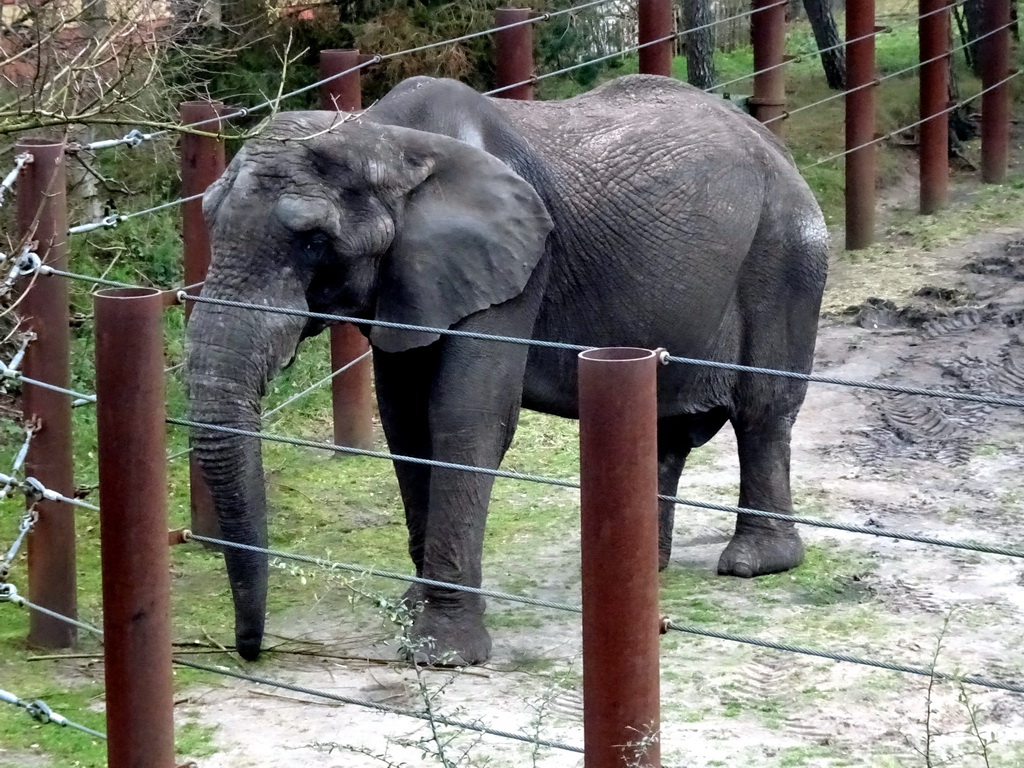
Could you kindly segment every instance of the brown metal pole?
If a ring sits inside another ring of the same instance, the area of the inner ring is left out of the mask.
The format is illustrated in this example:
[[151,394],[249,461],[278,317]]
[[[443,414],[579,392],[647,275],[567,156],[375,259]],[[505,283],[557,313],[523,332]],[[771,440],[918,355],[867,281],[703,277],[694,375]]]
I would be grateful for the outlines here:
[[[17,183],[17,215],[20,234],[44,263],[59,270],[67,270],[67,222],[65,145],[47,140],[24,139],[18,142],[16,152],[30,154],[34,160],[24,167]],[[36,507],[39,517],[28,538],[29,600],[73,619],[77,614],[74,509],[58,502],[40,501]],[[25,319],[24,330],[36,335],[25,353],[23,369],[26,376],[65,388],[70,387],[68,283],[64,278],[32,276],[21,281],[19,288],[27,292],[19,310]],[[74,495],[73,462],[71,432],[71,401],[68,396],[24,383],[22,391],[22,406],[25,423],[37,422],[40,428],[31,443],[25,466],[27,475],[36,478],[46,487],[69,497]],[[76,641],[75,627],[37,612],[31,612],[28,641],[32,645],[49,648],[71,647]]]
[[875,184],[877,145],[868,143],[874,141],[875,121],[875,19],[874,0],[859,0],[847,5],[847,94],[845,100],[846,145],[845,176],[846,249],[851,250],[865,247],[875,240]]
[[920,213],[931,214],[948,205],[949,149],[948,83],[949,73],[950,19],[948,3],[944,0],[919,0],[920,83],[920,118],[922,122],[920,128],[919,175],[920,181]]
[[781,65],[785,60],[786,4],[775,0],[753,0],[754,12],[751,16],[751,33],[753,48],[755,75],[753,85],[753,95],[749,101],[753,116],[760,121],[768,123],[770,129],[777,135],[782,135],[785,110],[785,69]]
[[639,50],[639,72],[645,74],[672,76],[672,63],[674,48],[674,20],[672,0],[638,0],[638,42],[642,46]]
[[582,585],[583,599],[584,756],[585,768],[620,768],[624,765],[660,766],[660,733],[658,563],[656,354],[649,350],[629,348],[605,348],[579,354]]
[[320,109],[326,110],[351,112],[361,110],[361,80],[360,69],[336,78],[335,76],[359,66],[365,59],[357,49],[329,49],[320,51],[320,78],[335,77],[333,79],[321,86],[319,94]]
[[[188,197],[202,193],[225,171],[225,149],[223,139],[183,133],[180,140],[182,187],[183,196]],[[202,210],[202,200],[195,200],[182,203],[182,230],[184,249],[184,278],[186,287],[205,280],[210,260],[210,240]],[[217,101],[188,101],[180,104],[180,118],[183,126],[203,122],[195,130],[212,133],[219,133],[221,128],[220,116],[223,104]],[[186,318],[191,312],[191,302],[185,302]]]
[[165,296],[155,289],[106,289],[95,294],[95,352],[100,496],[101,558],[108,755],[109,768],[174,768],[172,660],[169,615],[169,554],[166,503],[164,366],[162,320]]
[[[501,88],[519,83],[516,87],[501,91],[498,95],[503,98],[522,100],[532,100],[534,96],[534,87],[531,81],[534,74],[533,39],[533,25],[528,23],[520,23],[519,26],[500,30],[495,33],[496,63],[496,88]],[[532,17],[532,10],[525,8],[500,8],[495,10],[495,27],[501,27],[527,21]]]
[[992,33],[981,42],[982,76],[983,89],[981,127],[982,151],[982,180],[987,183],[1002,183],[1006,177],[1008,162],[1010,114],[1010,82],[995,85],[1010,75],[1009,51],[1010,47],[1010,0],[984,0],[984,33]]
[[[334,441],[336,445],[370,449],[373,443],[371,369],[368,361],[364,361],[332,379],[332,403],[334,427]],[[320,90],[320,109],[350,112],[361,110],[361,72],[357,70],[325,83]],[[352,324],[339,324],[330,327],[331,367],[336,370],[365,352],[370,347],[364,335]],[[325,50],[320,52],[320,73],[322,78],[334,76],[358,66],[364,59],[358,50]]]
[[[202,193],[224,172],[226,162],[224,141],[218,138],[182,133],[180,143],[182,184],[183,196],[188,197]],[[184,261],[184,282],[187,287],[205,280],[211,256],[209,234],[203,214],[201,199],[182,203],[182,230]],[[195,458],[189,455],[191,514],[191,531],[208,537],[222,538],[212,497]],[[180,104],[180,118],[183,125],[202,123],[196,130],[219,134],[221,127],[220,115],[224,104],[216,101],[188,101]],[[187,321],[192,309],[192,302],[185,302],[184,310]]]

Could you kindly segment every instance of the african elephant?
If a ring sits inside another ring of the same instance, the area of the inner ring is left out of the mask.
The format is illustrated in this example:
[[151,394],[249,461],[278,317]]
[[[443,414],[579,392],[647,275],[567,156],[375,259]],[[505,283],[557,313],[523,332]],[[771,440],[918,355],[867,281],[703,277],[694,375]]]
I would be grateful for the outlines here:
[[[678,355],[805,372],[810,370],[827,264],[827,234],[820,208],[781,143],[765,128],[724,101],[667,78],[628,75],[564,102],[518,102],[486,98],[458,82],[421,77],[404,81],[361,116],[318,111],[280,114],[241,150],[203,199],[214,251],[203,296],[355,317],[598,346],[663,347]],[[577,358],[569,352],[368,325],[382,425],[392,453],[497,468],[514,434],[521,406],[568,418],[577,417]],[[687,455],[730,421],[738,438],[741,506],[791,513],[790,429],[806,392],[802,381],[673,363],[659,370],[659,476],[661,493],[674,494]],[[324,329],[322,321],[199,303],[189,323],[187,378],[193,420],[251,430],[260,427],[260,400],[270,379],[291,361],[301,340]],[[396,461],[415,572],[433,580],[480,586],[484,526],[493,477]],[[236,542],[266,545],[266,503],[259,440],[195,428],[191,440],[214,498],[223,535]],[[481,597],[433,587],[409,591],[424,603],[412,631],[433,646],[417,660],[469,664],[486,661],[491,649]],[[791,523],[740,515],[718,573],[749,577],[793,568],[803,560],[803,545]],[[230,548],[224,553],[235,605],[237,650],[248,660],[261,652],[267,584],[267,558]],[[660,566],[669,563],[673,505],[660,503]]]

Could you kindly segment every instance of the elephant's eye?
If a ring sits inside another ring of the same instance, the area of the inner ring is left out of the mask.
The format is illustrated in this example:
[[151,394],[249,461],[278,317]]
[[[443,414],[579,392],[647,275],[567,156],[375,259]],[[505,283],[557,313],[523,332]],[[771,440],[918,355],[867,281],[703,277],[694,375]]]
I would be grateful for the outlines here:
[[319,232],[309,232],[303,234],[300,239],[299,246],[301,253],[300,258],[308,264],[315,267],[322,259],[327,252],[329,245],[329,239],[326,234]]

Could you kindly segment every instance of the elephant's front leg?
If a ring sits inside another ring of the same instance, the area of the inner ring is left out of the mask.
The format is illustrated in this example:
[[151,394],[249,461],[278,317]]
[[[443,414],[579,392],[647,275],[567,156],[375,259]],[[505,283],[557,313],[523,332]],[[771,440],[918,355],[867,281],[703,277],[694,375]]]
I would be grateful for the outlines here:
[[[391,453],[430,460],[432,454],[428,416],[429,397],[439,358],[437,344],[400,353],[387,353],[375,349],[374,366],[376,390],[382,425]],[[404,507],[408,534],[408,550],[418,576],[423,576],[423,554],[428,512],[431,466],[396,459],[394,466]],[[422,601],[422,587],[414,583],[406,593],[406,599],[412,605]]]
[[[513,436],[518,418],[527,348],[466,339],[449,339],[443,343],[442,361],[431,397],[429,412],[432,459],[492,469],[498,467]],[[430,478],[429,504],[424,545],[423,574],[425,578],[479,588],[482,578],[481,561],[487,510],[494,478],[487,474],[432,466]],[[417,662],[456,665],[483,663],[490,657],[491,641],[483,622],[484,599],[480,596],[445,588],[429,587],[424,590],[424,607],[415,617],[413,633],[420,647],[415,655]]]

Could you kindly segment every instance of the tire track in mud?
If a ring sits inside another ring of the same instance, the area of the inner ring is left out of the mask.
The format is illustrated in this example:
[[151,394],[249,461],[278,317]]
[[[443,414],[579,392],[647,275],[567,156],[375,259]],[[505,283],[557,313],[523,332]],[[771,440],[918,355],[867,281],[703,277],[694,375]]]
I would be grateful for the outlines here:
[[737,705],[743,710],[755,713],[765,728],[796,737],[802,742],[823,745],[832,745],[835,735],[833,725],[824,718],[806,718],[803,713],[792,710],[793,699],[785,693],[800,689],[802,683],[815,666],[815,662],[776,653],[758,651],[722,685],[719,700],[724,706]]
[[888,611],[896,614],[907,613],[925,613],[939,615],[947,613],[949,609],[949,602],[936,595],[935,591],[927,585],[908,581],[898,577],[872,579],[867,586],[868,591],[883,603]]
[[920,332],[925,339],[934,339],[952,334],[975,329],[990,320],[994,314],[991,310],[985,310],[977,308],[969,308],[956,311],[949,315],[939,317],[925,322],[922,326]]
[[550,711],[566,717],[575,722],[583,723],[583,695],[582,690],[570,689],[565,689],[560,691],[547,700],[545,708]]
[[[812,698],[802,702],[792,693],[807,688],[812,680],[827,679],[829,675],[818,662],[766,652],[756,652],[753,658],[737,671],[738,687],[721,694],[720,701],[727,706],[734,702],[745,710],[755,713],[765,729],[794,738],[803,746],[813,745],[831,750],[833,755],[815,755],[814,765],[820,768],[835,766],[849,766],[858,753],[861,736],[855,733],[862,726],[850,711],[835,709]],[[913,751],[897,739],[880,745],[877,753],[908,761],[914,756]],[[826,696],[826,701],[836,701],[841,692],[835,689]]]
[[[900,366],[885,373],[883,378],[920,381],[936,380],[939,386],[958,391],[988,392],[1009,396],[1024,395],[1024,346],[1014,329],[1024,325],[1024,313],[1019,288],[1010,290],[1024,280],[1024,241],[1014,240],[1003,244],[998,253],[977,256],[961,266],[961,272],[977,276],[971,289],[924,287],[916,293],[921,301],[901,308],[888,301],[870,298],[860,308],[854,324],[881,332],[911,335],[912,353],[900,360]],[[945,467],[959,467],[970,461],[980,440],[991,429],[991,419],[1004,409],[982,403],[962,403],[912,396],[857,393],[874,418],[857,431],[864,439],[850,447],[860,464],[883,471],[892,463],[907,460],[936,462]],[[950,302],[979,302],[975,288],[992,299],[985,304],[949,308]]]
[[[861,393],[857,396],[866,403],[874,421],[856,430],[864,439],[851,446],[852,453],[861,464],[877,469],[886,469],[893,461],[910,460],[936,462],[947,467],[959,467],[970,461],[981,441],[990,429],[992,419],[1001,409],[985,403],[967,403],[902,394],[878,395]],[[906,379],[906,370],[937,369],[944,388],[955,391],[987,392],[1008,396],[1024,395],[1024,362],[1018,361],[1022,347],[1014,340],[1003,342],[995,356],[981,357],[962,354],[955,358],[934,357],[925,350],[905,358],[900,375]],[[960,328],[967,331],[988,330],[986,324]],[[929,339],[940,339],[933,328]]]

